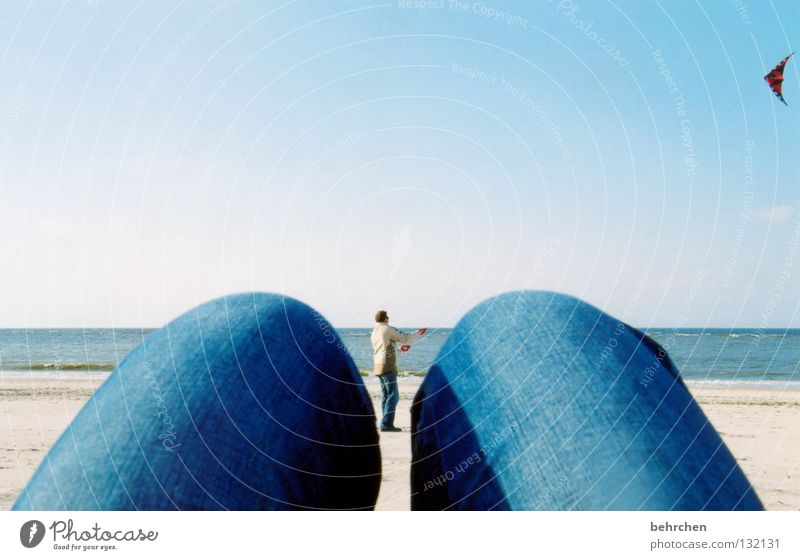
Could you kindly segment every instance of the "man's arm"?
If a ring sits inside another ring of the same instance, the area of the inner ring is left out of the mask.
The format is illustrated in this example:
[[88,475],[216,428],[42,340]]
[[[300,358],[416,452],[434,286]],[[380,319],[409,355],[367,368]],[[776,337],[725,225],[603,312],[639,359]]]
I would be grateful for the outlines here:
[[411,334],[406,334],[393,327],[389,327],[389,336],[391,340],[400,342],[404,344],[410,344],[416,341],[424,333],[426,329],[420,329],[416,332]]

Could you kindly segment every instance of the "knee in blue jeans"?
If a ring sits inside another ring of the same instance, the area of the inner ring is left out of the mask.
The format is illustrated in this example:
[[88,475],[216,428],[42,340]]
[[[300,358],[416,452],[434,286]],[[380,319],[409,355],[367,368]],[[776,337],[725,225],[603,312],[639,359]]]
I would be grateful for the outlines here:
[[521,291],[504,294],[485,300],[463,316],[442,348],[412,403],[412,508],[421,509],[760,509],[761,503],[715,431],[682,382],[677,371],[663,349],[639,331],[587,303],[561,293]]
[[250,293],[225,297],[203,304],[152,334],[124,360],[74,420],[67,432],[55,445],[17,503],[17,509],[353,509],[374,507],[380,480],[380,458],[373,406],[355,365],[331,325],[313,309],[296,300],[275,294]]

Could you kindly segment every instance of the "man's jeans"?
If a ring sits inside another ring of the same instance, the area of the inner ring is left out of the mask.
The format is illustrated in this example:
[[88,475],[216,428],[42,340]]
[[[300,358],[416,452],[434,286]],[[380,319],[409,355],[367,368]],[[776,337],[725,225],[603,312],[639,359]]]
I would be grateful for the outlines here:
[[389,428],[394,427],[394,423],[396,408],[399,401],[399,392],[397,384],[397,372],[395,371],[378,376],[380,382],[381,392],[382,417],[381,424],[381,428]]
[[[381,476],[377,429],[370,398],[355,366],[334,329],[318,314],[299,301],[275,295],[251,294],[228,297],[202,305],[149,336],[108,378],[49,452],[15,505],[15,510],[102,509],[371,509],[376,502]],[[592,509],[708,510],[762,509],[761,503],[725,445],[689,393],[663,349],[641,333],[577,299],[553,293],[517,292],[491,298],[470,311],[457,325],[419,389],[412,406],[411,509]]]

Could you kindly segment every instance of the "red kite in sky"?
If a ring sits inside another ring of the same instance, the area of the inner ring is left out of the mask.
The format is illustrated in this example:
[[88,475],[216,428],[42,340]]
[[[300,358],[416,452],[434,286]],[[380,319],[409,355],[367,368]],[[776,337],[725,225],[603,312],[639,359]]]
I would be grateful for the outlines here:
[[784,67],[794,53],[792,53],[785,58],[771,71],[764,77],[770,87],[775,94],[784,104],[788,106],[785,101],[782,95],[782,84],[784,80]]

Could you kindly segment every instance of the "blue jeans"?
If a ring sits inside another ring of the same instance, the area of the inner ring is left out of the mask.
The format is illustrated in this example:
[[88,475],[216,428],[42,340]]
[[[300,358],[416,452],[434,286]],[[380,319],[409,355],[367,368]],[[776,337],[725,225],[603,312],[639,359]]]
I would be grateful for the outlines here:
[[554,293],[518,292],[491,298],[471,310],[457,325],[422,384],[412,404],[412,510],[509,510],[759,510],[763,507],[742,471],[684,384],[665,351],[645,335],[580,300]]
[[[55,444],[15,504],[14,509],[370,509],[375,505],[380,481],[380,455],[373,407],[358,372],[335,332],[323,318],[299,301],[274,295],[252,294],[219,299],[193,310],[150,336],[121,363]],[[554,293],[520,292],[494,297],[478,305],[458,323],[412,402],[411,509],[605,509],[700,510],[762,509],[761,503],[737,464],[684,385],[665,351],[646,336],[579,300]]]
[[377,498],[381,476],[381,461],[372,403],[356,367],[333,328],[318,314],[301,302],[277,295],[247,294],[218,299],[194,309],[148,337],[118,367],[85,406],[51,450],[13,507],[18,510],[197,510],[372,509]]
[[396,409],[399,399],[399,392],[397,384],[397,371],[392,371],[379,376],[378,377],[381,389],[382,418],[381,423],[381,428],[389,428],[394,427],[394,421]]

